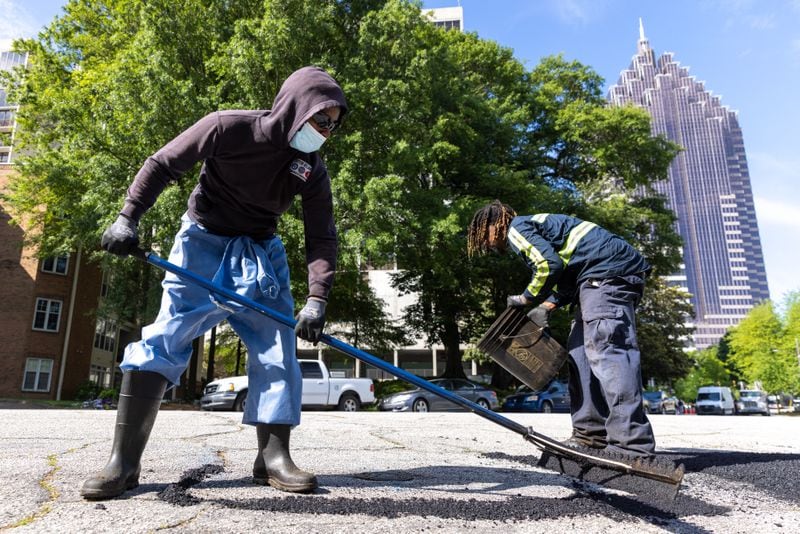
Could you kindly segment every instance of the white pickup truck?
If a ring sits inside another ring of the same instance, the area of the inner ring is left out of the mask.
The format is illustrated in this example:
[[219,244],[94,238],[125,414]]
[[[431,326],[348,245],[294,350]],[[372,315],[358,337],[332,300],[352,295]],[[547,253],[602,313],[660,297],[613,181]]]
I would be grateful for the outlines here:
[[[358,411],[363,405],[375,403],[374,382],[367,378],[332,378],[325,363],[317,360],[299,360],[303,378],[302,406],[309,408],[334,407],[343,411]],[[247,400],[248,382],[247,376],[238,376],[215,380],[206,385],[200,407],[205,410],[226,410],[243,411]]]

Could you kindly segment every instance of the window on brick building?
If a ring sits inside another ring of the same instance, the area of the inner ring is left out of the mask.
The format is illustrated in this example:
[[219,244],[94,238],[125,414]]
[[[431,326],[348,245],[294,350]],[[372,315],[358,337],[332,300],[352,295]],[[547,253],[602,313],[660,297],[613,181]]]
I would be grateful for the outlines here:
[[105,351],[114,352],[117,332],[117,326],[115,322],[102,319],[97,319],[96,328],[94,339],[94,347]]
[[36,310],[33,325],[33,329],[51,332],[57,332],[59,328],[60,316],[62,304],[61,300],[57,300],[42,298],[37,298],[36,303]]
[[109,292],[110,284],[110,275],[108,271],[104,270],[102,276],[101,282],[100,297],[107,297]]
[[37,358],[27,358],[26,365],[22,388],[23,391],[46,392],[50,390],[53,365],[53,359]]
[[42,261],[41,271],[45,272],[64,275],[67,275],[69,257],[68,253],[63,255],[46,258]]
[[102,387],[107,388],[111,387],[111,370],[110,368],[92,364],[90,368],[89,380]]

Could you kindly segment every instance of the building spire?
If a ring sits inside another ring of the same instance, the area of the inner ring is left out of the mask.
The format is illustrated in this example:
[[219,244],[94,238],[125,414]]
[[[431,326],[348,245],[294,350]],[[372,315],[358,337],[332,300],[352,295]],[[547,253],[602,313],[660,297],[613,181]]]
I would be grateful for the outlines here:
[[638,54],[645,54],[650,52],[650,46],[648,41],[645,35],[643,23],[641,16],[639,19],[639,39],[637,45]]

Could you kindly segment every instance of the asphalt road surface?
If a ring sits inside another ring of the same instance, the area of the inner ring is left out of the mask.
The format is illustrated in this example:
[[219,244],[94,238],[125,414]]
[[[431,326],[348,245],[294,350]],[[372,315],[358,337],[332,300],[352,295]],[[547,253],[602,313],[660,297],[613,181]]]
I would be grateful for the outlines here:
[[[0,531],[7,532],[349,532],[599,532],[714,532],[735,533],[800,532],[800,417],[651,416],[661,453],[685,465],[687,474],[677,500],[669,502],[580,482],[535,466],[539,451],[519,436],[471,413],[375,413],[303,412],[303,423],[293,433],[293,457],[300,467],[316,472],[321,486],[313,495],[292,495],[249,482],[257,437],[253,428],[240,424],[241,414],[188,411],[161,411],[144,457],[140,487],[115,500],[88,503],[79,496],[81,481],[104,465],[110,450],[115,415],[113,411],[4,409],[0,411]],[[568,414],[516,414],[509,417],[559,440],[571,433]]]

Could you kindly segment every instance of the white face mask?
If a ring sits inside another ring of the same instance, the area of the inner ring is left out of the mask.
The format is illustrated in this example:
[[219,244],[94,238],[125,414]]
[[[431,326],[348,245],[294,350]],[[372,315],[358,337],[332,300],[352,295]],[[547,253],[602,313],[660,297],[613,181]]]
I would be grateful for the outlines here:
[[306,122],[295,134],[290,141],[289,145],[295,149],[305,153],[311,153],[319,150],[322,145],[326,141],[326,137],[319,132],[307,122]]

